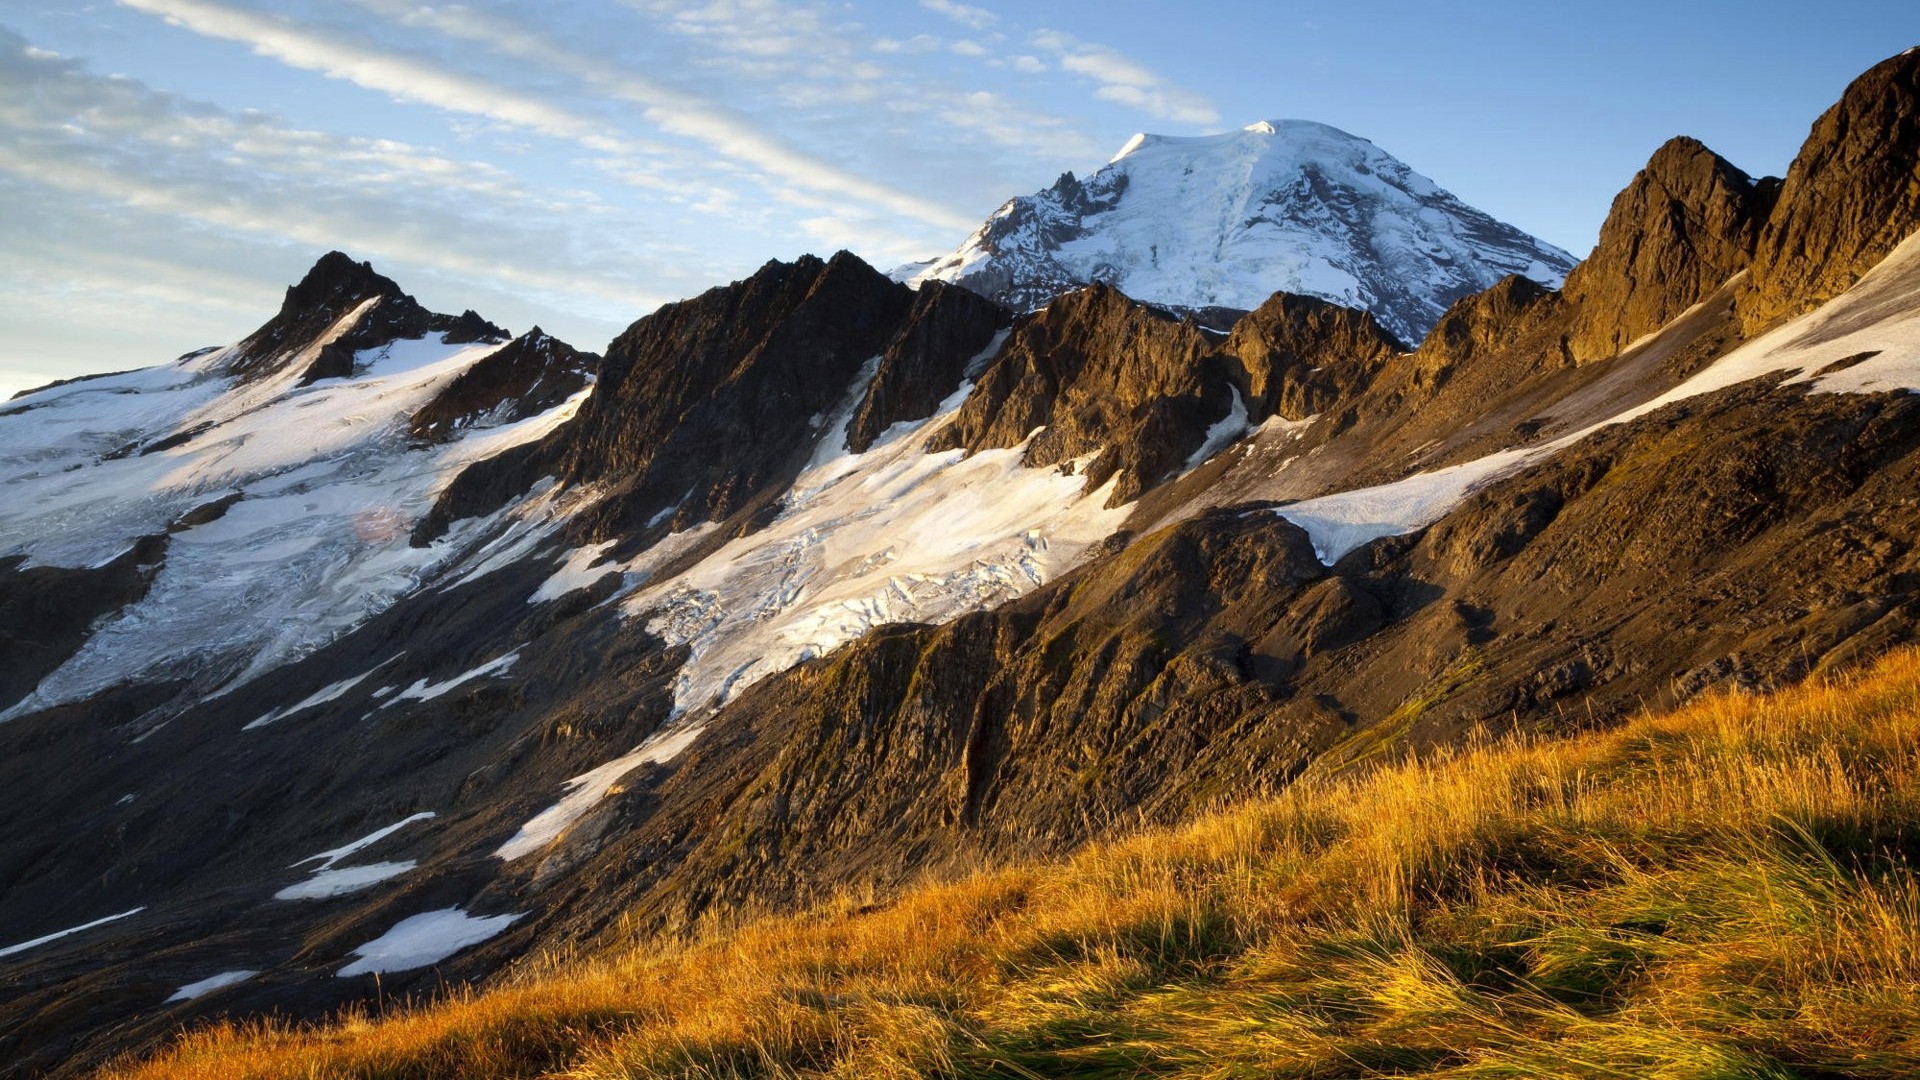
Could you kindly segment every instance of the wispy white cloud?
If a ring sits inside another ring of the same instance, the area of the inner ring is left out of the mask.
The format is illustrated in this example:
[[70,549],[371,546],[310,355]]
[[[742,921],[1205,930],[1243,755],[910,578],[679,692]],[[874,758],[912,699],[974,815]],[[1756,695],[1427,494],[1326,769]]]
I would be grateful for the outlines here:
[[[592,349],[614,328],[664,301],[711,284],[712,256],[649,240],[642,222],[586,191],[530,187],[497,166],[396,140],[305,130],[258,111],[231,111],[150,88],[131,78],[104,76],[0,29],[0,204],[33,207],[33,213],[0,216],[0,322],[14,331],[0,345],[0,368],[73,371],[162,361],[181,349],[237,336],[272,312],[280,286],[321,251],[338,247],[375,260],[412,288],[437,288],[450,305],[473,306],[510,325],[536,318]],[[63,319],[75,353],[62,359],[51,344]]]
[[998,22],[998,16],[989,10],[949,0],[919,0],[919,7],[941,15],[971,29],[982,30]]
[[[746,182],[772,198],[814,211],[836,208],[836,220],[885,215],[909,219],[922,229],[961,234],[972,227],[973,218],[923,194],[869,178],[789,143],[777,132],[726,107],[586,52],[568,47],[526,24],[466,6],[431,7],[400,0],[360,0],[362,5],[401,23],[471,44],[586,84],[599,98],[636,104],[655,134],[642,139],[613,120],[586,115],[555,100],[456,71],[415,52],[401,53],[331,30],[208,0],[120,0],[128,7],[155,14],[198,34],[233,41],[297,69],[314,71],[413,103],[576,142],[601,158],[599,172],[623,182],[672,190],[685,205],[700,212],[727,213],[740,203],[741,176],[727,177],[728,168],[747,170]],[[811,15],[796,20],[774,0],[722,0],[674,13],[677,24],[707,38],[723,37],[728,49],[761,58],[786,56],[798,42],[830,33]],[[655,174],[656,162],[677,157],[705,157],[705,183]],[[865,249],[891,248],[898,230],[876,221]],[[774,24],[775,32],[719,34],[743,21]],[[689,141],[704,149],[705,155],[661,143],[660,136]],[[789,222],[801,237],[815,233]]]
[[1090,139],[1062,122],[1043,115],[1036,115],[1003,95],[983,90],[960,95],[938,114],[940,119],[958,129],[980,133],[999,145],[1019,146],[1046,151],[1048,156],[1069,161],[1096,153],[1098,148]]
[[892,54],[924,54],[939,51],[943,46],[943,40],[933,35],[922,33],[907,39],[881,38],[875,40],[872,47],[876,52]]
[[556,42],[524,24],[464,7],[426,8],[399,0],[361,0],[363,5],[417,27],[422,27],[581,79],[602,93],[643,106],[643,117],[664,132],[697,141],[731,161],[758,171],[770,187],[789,190],[802,204],[849,199],[943,229],[970,229],[969,218],[928,198],[875,181],[793,146],[765,126],[722,106]]
[[1140,63],[1109,47],[1083,42],[1064,32],[1043,30],[1032,35],[1031,44],[1056,56],[1061,68],[1096,84],[1095,97],[1139,110],[1156,118],[1199,126],[1212,126],[1221,123],[1220,114],[1202,94],[1173,85]]
[[[981,140],[1017,154],[1048,158],[1046,169],[1095,155],[1101,151],[1083,128],[1028,101],[998,112],[990,122],[951,124],[955,102],[967,98],[978,87],[976,75],[928,61],[943,52],[999,67],[991,47],[1005,41],[998,31],[955,40],[924,32],[906,38],[882,36],[844,19],[844,7],[801,0],[624,0],[628,6],[659,20],[662,27],[722,53],[738,54],[739,43],[776,30],[794,46],[778,59],[757,53],[745,61],[737,55],[723,62],[733,80],[766,79],[750,89],[757,97],[777,99],[792,107],[848,116],[865,130],[840,133],[846,143],[873,139],[886,115],[943,120],[945,127],[917,125],[887,135],[897,168],[923,187],[933,178],[963,172],[991,189],[975,211],[997,205],[1007,191],[991,184],[998,170],[1020,163],[1006,154],[991,162],[981,160],[970,145]],[[986,9],[955,4],[928,8],[950,18],[959,10],[963,24],[991,25],[1000,18]],[[955,148],[944,133],[964,134],[969,144]],[[1028,60],[1041,71],[1048,70],[1036,57]]]
[[242,43],[259,55],[390,95],[400,100],[478,116],[554,137],[577,141],[591,149],[614,152],[624,147],[605,127],[549,102],[510,91],[490,82],[466,77],[403,55],[380,50],[280,18],[204,0],[118,0],[124,6],[158,16],[201,35]]

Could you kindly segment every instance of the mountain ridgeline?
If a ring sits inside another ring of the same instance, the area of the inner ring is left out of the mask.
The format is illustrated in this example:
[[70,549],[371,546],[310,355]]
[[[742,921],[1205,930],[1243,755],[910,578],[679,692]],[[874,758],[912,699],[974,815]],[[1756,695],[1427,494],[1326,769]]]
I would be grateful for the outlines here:
[[1138,135],[1107,165],[1083,181],[1068,173],[1049,189],[1009,201],[953,254],[895,272],[915,282],[943,280],[962,284],[1022,312],[1043,307],[1062,294],[1096,283],[1109,284],[1137,300],[1190,310],[1255,308],[1279,290],[1369,310],[1400,341],[1419,341],[1450,303],[1514,273],[1557,286],[1576,261],[1573,257],[1479,211],[1365,140],[1323,124],[1294,120],[1257,123],[1235,133],[1197,138]]
[[[0,880],[0,1072],[75,1076],[211,1017],[311,1016],[532,968],[541,956],[903,886],[965,868],[1061,856],[1087,843],[1494,732],[1583,732],[1722,688],[1773,689],[1868,661],[1914,636],[1920,593],[1920,51],[1873,67],[1816,124],[1784,179],[1754,178],[1690,138],[1668,141],[1614,200],[1593,254],[1581,264],[1465,206],[1376,147],[1320,125],[1281,122],[1204,140],[1141,138],[1096,176],[1010,203],[951,259],[891,277],[846,254],[781,263],[638,319],[597,357],[545,335],[427,311],[366,264],[328,254],[255,335],[151,369],[42,388],[0,410]],[[1357,226],[1385,213],[1436,229],[1395,246]]]

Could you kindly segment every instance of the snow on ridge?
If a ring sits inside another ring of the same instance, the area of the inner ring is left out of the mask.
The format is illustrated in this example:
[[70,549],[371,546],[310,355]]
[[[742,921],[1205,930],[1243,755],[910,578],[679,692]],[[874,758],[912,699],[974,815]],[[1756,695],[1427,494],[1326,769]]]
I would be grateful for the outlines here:
[[[1328,565],[1370,541],[1423,528],[1451,512],[1475,491],[1546,459],[1600,429],[1633,420],[1679,401],[1728,388],[1761,376],[1789,373],[1783,384],[1806,384],[1811,392],[1841,393],[1920,392],[1920,232],[1908,238],[1845,293],[1814,310],[1740,346],[1661,396],[1535,447],[1504,450],[1448,468],[1421,473],[1396,482],[1292,503],[1273,511],[1307,530],[1318,556]],[[1820,374],[1840,361],[1853,361],[1847,366]]]
[[1268,120],[1225,134],[1185,137],[1139,134],[1093,176],[1009,201],[951,254],[905,276],[913,283],[936,279],[967,285],[1019,307],[1039,307],[1063,290],[1100,281],[1142,301],[1176,307],[1255,308],[1281,289],[1369,310],[1402,341],[1418,341],[1452,301],[1517,272],[1556,288],[1577,259],[1473,208],[1367,140],[1313,120]]
[[[464,556],[467,547],[493,534],[512,512],[458,523],[447,537],[424,549],[409,545],[411,526],[464,465],[545,435],[574,414],[589,388],[546,412],[500,427],[467,429],[449,444],[415,447],[406,420],[448,382],[503,345],[450,344],[439,333],[396,341],[356,354],[354,375],[298,386],[296,376],[280,374],[239,387],[218,372],[218,354],[64,388],[22,415],[0,416],[0,554],[25,553],[34,564],[91,565],[119,554],[135,538],[160,532],[188,510],[237,493],[222,517],[175,533],[147,596],[106,621],[85,647],[0,719],[83,698],[113,683],[185,670],[204,696],[217,696],[308,653],[358,625]],[[122,424],[133,415],[146,433],[199,432],[158,453],[102,456],[141,435]],[[298,708],[255,721],[270,724]],[[355,312],[334,327],[344,333]]]

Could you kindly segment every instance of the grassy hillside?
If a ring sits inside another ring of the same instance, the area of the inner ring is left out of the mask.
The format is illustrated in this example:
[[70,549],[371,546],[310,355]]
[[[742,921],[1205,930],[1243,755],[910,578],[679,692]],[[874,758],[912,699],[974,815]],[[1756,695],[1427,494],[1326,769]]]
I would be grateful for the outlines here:
[[685,946],[642,943],[624,954],[527,975],[511,985],[381,1017],[349,1016],[328,1027],[223,1026],[188,1036],[162,1058],[113,1074],[126,1077],[828,1076],[1557,1077],[1908,1077],[1920,1075],[1920,885],[1908,860],[1920,844],[1920,652],[1905,651],[1858,676],[1764,697],[1720,697],[1592,737],[1492,744],[1345,779],[1307,779],[1284,797],[1088,851],[1067,864],[1024,867],[923,889],[876,909],[851,903],[806,917],[758,921]]

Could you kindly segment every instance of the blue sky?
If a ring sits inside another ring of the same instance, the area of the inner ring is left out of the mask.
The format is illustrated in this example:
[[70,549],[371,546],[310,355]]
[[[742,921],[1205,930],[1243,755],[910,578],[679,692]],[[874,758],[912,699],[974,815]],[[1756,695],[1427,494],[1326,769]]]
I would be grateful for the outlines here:
[[1009,4],[986,0],[600,0],[596,2],[423,4],[407,0],[134,0],[86,4],[0,0],[0,335],[0,395],[55,377],[148,364],[244,334],[276,309],[282,289],[329,247],[369,259],[435,310],[473,309],[518,331],[534,323],[591,350],[653,306],[747,274],[765,260],[847,247],[883,267],[948,251],[1004,199],[1098,167],[1136,130],[1191,135],[1292,116],[1327,122],[1367,137],[1471,203],[1578,254],[1589,249],[1611,198],[1665,137],[1691,133],[1751,172],[1782,172],[1812,121],[1861,69],[1920,40],[1920,9],[1911,3],[1858,3],[1814,13],[1805,4],[1281,3],[1114,0]]

